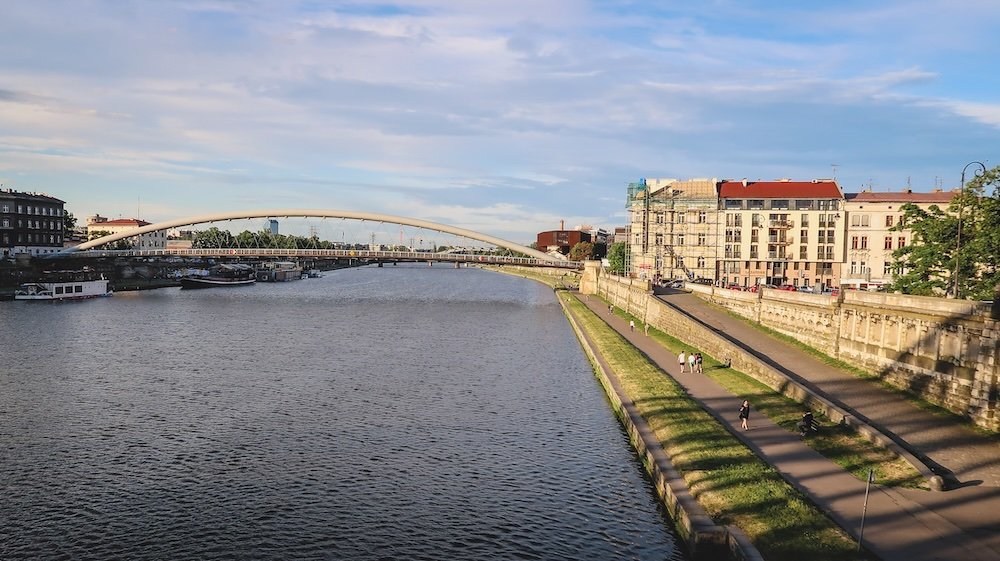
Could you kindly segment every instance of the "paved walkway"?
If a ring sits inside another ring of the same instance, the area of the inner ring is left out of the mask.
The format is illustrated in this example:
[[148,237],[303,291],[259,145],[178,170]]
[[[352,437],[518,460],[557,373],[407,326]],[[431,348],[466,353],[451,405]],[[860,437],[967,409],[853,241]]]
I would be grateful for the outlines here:
[[694,294],[676,292],[659,296],[661,300],[702,323],[722,336],[796,379],[880,429],[919,457],[926,457],[935,471],[961,486],[982,485],[1000,488],[1000,440],[987,438],[950,419],[943,418],[918,408],[895,394],[823,363],[798,348],[762,333],[745,322],[709,305]]
[[[706,376],[679,373],[675,355],[642,333],[641,329],[630,332],[627,321],[610,314],[606,306],[597,298],[583,299],[589,307],[681,384],[690,394],[765,461],[774,466],[788,480],[806,494],[838,523],[855,537],[859,535],[865,488],[865,483],[855,478],[804,444],[800,438],[758,414],[751,416],[749,432],[740,431],[736,412],[741,399],[729,393]],[[865,546],[885,561],[963,560],[1000,561],[1000,543],[996,548],[976,533],[965,530],[913,498],[896,490],[873,485],[868,507],[864,533]]]

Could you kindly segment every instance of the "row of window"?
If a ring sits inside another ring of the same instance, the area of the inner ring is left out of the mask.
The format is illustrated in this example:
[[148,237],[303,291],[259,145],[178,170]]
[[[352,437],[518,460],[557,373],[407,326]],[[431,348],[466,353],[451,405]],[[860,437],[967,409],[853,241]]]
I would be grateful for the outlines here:
[[[851,249],[858,250],[864,250],[868,249],[868,236],[852,236],[851,241]],[[884,241],[884,250],[893,250],[893,236],[885,236]],[[899,236],[896,238],[897,244],[896,248],[900,248],[905,247],[907,242],[905,236]]]
[[[852,212],[850,220],[852,227],[870,227],[870,215],[864,214],[853,214]],[[884,220],[886,229],[894,226],[896,222],[896,215],[886,215]],[[902,216],[899,217],[899,222],[902,223]]]
[[9,246],[13,243],[23,244],[24,243],[37,243],[55,245],[63,243],[62,236],[57,234],[36,234],[32,233],[26,234],[22,233],[18,233],[16,237],[16,243],[13,237],[7,233],[3,233],[0,237],[0,245]]
[[63,214],[63,210],[56,207],[49,207],[28,205],[5,203],[0,204],[0,212],[7,214],[13,213],[16,208],[16,214],[24,214],[46,216],[52,216],[61,217]]
[[[794,255],[787,251],[785,247],[780,245],[776,246],[768,245],[767,259],[791,259]],[[726,244],[724,248],[724,257],[727,259],[742,259],[742,247],[738,244]],[[822,245],[817,247],[817,260],[830,260],[834,259],[835,245]],[[758,245],[750,245],[749,259],[761,259]],[[803,245],[799,247],[799,254],[798,259],[804,261],[808,259],[808,246]]]
[[[795,227],[795,222],[790,219],[790,214],[781,214],[775,213],[767,215],[767,222],[765,222],[764,215],[755,213],[751,215],[751,227],[754,228],[770,227],[775,228],[791,228]],[[823,228],[835,227],[834,226],[839,214],[818,214],[818,227]],[[743,227],[743,214],[733,214],[726,214],[726,227]],[[799,226],[807,229],[810,225],[810,215],[804,213],[800,215]]]
[[[869,273],[870,269],[867,263],[863,261],[850,261],[850,275],[865,275]],[[897,275],[902,274],[903,268],[890,261],[883,261],[883,276],[887,277],[893,275]]]
[[[17,228],[26,228],[56,230],[62,230],[62,222],[57,220],[31,220],[17,219]],[[11,228],[13,223],[11,219],[7,218],[0,219],[0,227],[5,228]]]

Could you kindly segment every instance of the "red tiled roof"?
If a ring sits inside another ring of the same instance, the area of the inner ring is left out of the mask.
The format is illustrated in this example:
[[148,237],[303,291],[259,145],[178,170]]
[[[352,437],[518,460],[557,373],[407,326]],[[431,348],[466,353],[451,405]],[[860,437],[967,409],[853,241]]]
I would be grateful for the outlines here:
[[953,191],[917,192],[902,191],[900,192],[876,192],[866,191],[859,193],[844,194],[848,201],[857,202],[897,202],[904,203],[908,202],[917,203],[949,203],[958,193],[958,189]]
[[834,180],[817,180],[813,181],[748,181],[745,186],[743,181],[724,181],[720,183],[719,197],[723,199],[745,199],[804,198],[837,199],[842,198],[841,190]]
[[91,226],[130,226],[139,227],[149,225],[150,223],[142,220],[132,219],[115,219],[117,220],[112,220],[91,224]]

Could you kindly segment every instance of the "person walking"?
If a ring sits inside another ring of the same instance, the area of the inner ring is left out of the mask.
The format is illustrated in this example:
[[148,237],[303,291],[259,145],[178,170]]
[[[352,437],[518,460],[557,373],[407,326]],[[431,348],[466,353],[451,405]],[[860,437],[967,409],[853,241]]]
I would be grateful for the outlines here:
[[688,359],[689,371],[692,373],[696,373],[696,353],[692,352],[688,354]]
[[683,349],[678,356],[678,363],[680,368],[680,372],[683,373],[685,372],[686,360],[686,355]]
[[748,400],[744,400],[739,410],[739,417],[741,421],[741,426],[744,431],[748,431],[748,421],[750,410],[750,406]]
[[695,366],[698,374],[703,374],[703,358],[700,352],[696,354]]
[[649,333],[649,325],[647,322],[644,326],[644,333],[647,337]]
[[635,328],[635,324],[634,320],[630,320],[629,322],[630,332],[634,332]]

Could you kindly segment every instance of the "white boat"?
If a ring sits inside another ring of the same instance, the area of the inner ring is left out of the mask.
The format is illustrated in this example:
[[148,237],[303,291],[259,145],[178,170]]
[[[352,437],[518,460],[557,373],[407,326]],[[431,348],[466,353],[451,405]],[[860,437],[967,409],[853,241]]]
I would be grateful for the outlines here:
[[113,295],[109,285],[109,281],[105,279],[96,280],[61,282],[35,282],[21,284],[15,292],[14,300],[73,300],[107,296]]

